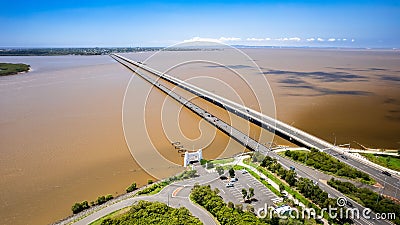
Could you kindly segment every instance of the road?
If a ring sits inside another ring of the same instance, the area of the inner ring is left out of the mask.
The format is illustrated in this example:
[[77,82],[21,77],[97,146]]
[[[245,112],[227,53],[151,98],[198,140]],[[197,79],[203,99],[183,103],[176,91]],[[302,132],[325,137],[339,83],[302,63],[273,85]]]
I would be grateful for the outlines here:
[[[340,157],[340,154],[344,154],[344,150],[325,141],[294,127],[249,108],[224,98],[206,90],[200,88],[184,81],[178,79],[126,58],[115,54],[111,57],[117,58],[146,71],[160,78],[194,94],[247,120],[296,144],[300,146],[304,146],[310,148],[315,148],[330,154],[342,162],[360,170],[370,175],[385,188],[381,192],[382,194],[396,198],[400,188],[400,180],[394,176],[387,176],[382,174],[382,170],[373,166],[375,164],[358,160],[352,154],[347,154],[347,159]],[[262,146],[256,141],[252,139],[246,139],[247,143],[244,143],[245,146],[256,151],[261,150]],[[241,132],[237,130],[232,133]],[[133,72],[138,72],[134,68]],[[228,134],[226,130],[222,130]]]

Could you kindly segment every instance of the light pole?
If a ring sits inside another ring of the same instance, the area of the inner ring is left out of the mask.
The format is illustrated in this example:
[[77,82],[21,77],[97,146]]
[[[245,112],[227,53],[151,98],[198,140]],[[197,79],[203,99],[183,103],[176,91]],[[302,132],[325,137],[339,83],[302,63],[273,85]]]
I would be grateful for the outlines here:
[[332,133],[334,137],[334,146],[336,146],[336,137],[335,133]]

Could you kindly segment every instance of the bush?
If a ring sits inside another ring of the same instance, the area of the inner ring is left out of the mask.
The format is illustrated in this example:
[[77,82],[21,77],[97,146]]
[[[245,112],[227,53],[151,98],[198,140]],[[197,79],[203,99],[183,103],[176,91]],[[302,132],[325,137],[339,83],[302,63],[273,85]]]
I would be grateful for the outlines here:
[[209,169],[214,168],[214,166],[213,162],[207,162],[206,164],[206,168]]
[[87,201],[84,201],[80,203],[75,203],[71,208],[72,212],[75,214],[76,214],[84,210],[89,208],[90,207]]
[[135,182],[131,184],[126,190],[127,193],[129,193],[136,190],[137,189],[137,185]]
[[220,166],[216,167],[216,169],[217,173],[221,176],[224,172],[224,168],[221,166]]

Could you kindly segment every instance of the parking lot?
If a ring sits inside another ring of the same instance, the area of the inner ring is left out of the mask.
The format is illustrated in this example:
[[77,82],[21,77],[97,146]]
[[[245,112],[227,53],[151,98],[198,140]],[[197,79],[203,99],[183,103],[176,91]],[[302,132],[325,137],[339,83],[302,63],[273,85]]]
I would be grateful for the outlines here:
[[230,201],[236,204],[243,204],[244,209],[248,205],[245,203],[243,201],[242,189],[245,188],[248,192],[249,188],[254,188],[254,200],[250,203],[256,210],[262,207],[264,207],[265,203],[269,206],[273,206],[276,201],[277,203],[280,198],[276,195],[250,174],[246,172],[247,173],[242,173],[242,171],[235,171],[235,177],[239,179],[232,183],[235,185],[232,187],[226,187],[226,184],[230,182],[229,179],[223,180],[219,179],[211,183],[212,188],[217,188],[220,190],[220,194],[224,199],[225,203]]

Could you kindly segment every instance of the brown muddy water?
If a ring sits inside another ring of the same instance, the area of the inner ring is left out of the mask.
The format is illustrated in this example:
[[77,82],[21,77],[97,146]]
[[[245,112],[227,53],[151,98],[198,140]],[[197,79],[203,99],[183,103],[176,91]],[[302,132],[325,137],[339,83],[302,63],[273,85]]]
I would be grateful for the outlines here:
[[[22,62],[32,65],[33,72],[0,78],[0,224],[47,224],[71,214],[70,208],[74,202],[86,200],[91,201],[104,194],[121,194],[132,181],[142,184],[152,178],[146,171],[157,177],[164,177],[181,170],[182,158],[172,146],[170,141],[180,141],[188,149],[204,148],[204,157],[211,158],[228,156],[244,150],[241,146],[178,104],[137,77],[133,77],[123,103],[126,88],[133,73],[107,56],[58,56],[54,57],[0,57],[0,62]],[[352,143],[355,148],[357,142],[369,147],[398,149],[400,144],[400,57],[399,51],[287,49],[243,49],[261,68],[257,69],[250,59],[230,50],[199,52],[162,52],[145,63],[164,72],[178,63],[187,62],[171,69],[168,73],[213,92],[268,114],[331,142],[336,138],[338,144]],[[196,97],[193,101],[254,137],[260,135],[260,130]],[[144,61],[151,53],[137,53],[125,55],[136,60]],[[265,133],[259,138],[265,143],[271,139],[271,135]],[[175,90],[188,98],[192,98],[191,94]],[[271,86],[271,93],[265,78]],[[277,143],[285,143],[276,138]]]

